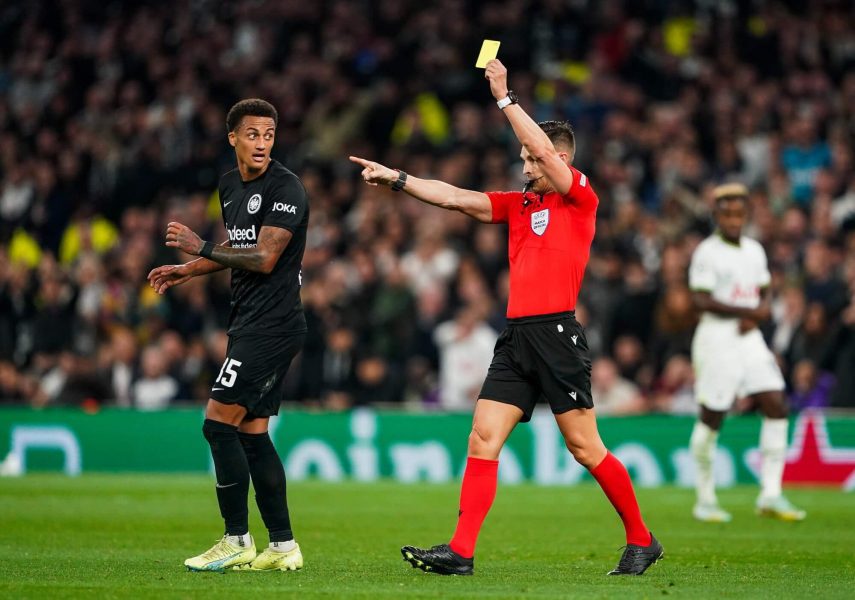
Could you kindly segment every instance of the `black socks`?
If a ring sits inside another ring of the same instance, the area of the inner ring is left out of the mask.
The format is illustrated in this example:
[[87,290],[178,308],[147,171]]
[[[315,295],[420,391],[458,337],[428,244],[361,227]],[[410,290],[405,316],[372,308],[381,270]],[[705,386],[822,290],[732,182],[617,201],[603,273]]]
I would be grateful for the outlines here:
[[259,434],[241,433],[237,434],[245,454],[256,495],[256,501],[264,523],[269,532],[270,543],[288,541],[293,539],[286,497],[286,482],[284,469],[280,458],[267,432]]
[[230,535],[243,535],[248,533],[248,514],[247,499],[250,476],[250,468],[238,435],[238,427],[221,422],[205,419],[202,430],[204,436],[210,445],[217,479],[216,490],[221,514],[225,522],[225,534]]
[[203,433],[210,446],[216,473],[216,490],[221,514],[225,522],[225,534],[230,535],[243,535],[248,533],[248,517],[247,496],[251,477],[256,495],[256,501],[265,525],[269,532],[270,542],[285,542],[293,539],[286,497],[286,482],[284,468],[268,433],[257,434],[239,433],[238,427],[206,418],[203,425]]

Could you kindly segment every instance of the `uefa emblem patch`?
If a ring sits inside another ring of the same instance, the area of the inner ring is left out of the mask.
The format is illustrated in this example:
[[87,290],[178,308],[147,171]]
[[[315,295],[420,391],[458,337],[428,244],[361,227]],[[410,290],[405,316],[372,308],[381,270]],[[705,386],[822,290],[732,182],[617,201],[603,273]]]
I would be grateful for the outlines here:
[[531,228],[534,233],[539,236],[543,235],[549,223],[549,208],[543,210],[531,213]]
[[247,206],[247,210],[249,214],[253,214],[257,213],[261,206],[262,198],[260,194],[255,194],[250,197]]

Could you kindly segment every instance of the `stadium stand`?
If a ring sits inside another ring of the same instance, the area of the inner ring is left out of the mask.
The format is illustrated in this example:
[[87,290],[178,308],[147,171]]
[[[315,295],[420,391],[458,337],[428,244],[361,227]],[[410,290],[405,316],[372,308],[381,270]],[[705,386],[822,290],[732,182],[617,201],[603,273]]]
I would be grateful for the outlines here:
[[[103,404],[154,409],[177,402],[204,402],[225,352],[229,273],[191,281],[160,298],[145,283],[151,266],[186,260],[162,244],[166,222],[180,220],[211,240],[225,240],[216,193],[218,176],[234,166],[225,133],[225,110],[240,97],[265,97],[281,111],[274,156],[303,177],[313,205],[302,288],[310,330],[302,357],[291,370],[288,399],[333,408],[380,403],[457,408],[475,396],[504,316],[508,262],[502,232],[362,184],[347,154],[367,155],[421,176],[433,176],[474,190],[519,189],[523,184],[517,144],[473,62],[482,38],[499,39],[514,91],[538,119],[568,119],[577,131],[577,167],[588,174],[599,195],[598,229],[578,311],[595,353],[594,396],[603,413],[693,412],[689,345],[696,320],[685,277],[691,251],[710,230],[710,189],[718,182],[739,179],[751,188],[751,235],[765,244],[773,274],[774,318],[765,331],[783,365],[793,406],[855,406],[855,21],[849,2],[724,2],[463,0],[304,1],[12,2],[0,6],[0,402],[39,405]],[[460,352],[479,358],[461,366]]]

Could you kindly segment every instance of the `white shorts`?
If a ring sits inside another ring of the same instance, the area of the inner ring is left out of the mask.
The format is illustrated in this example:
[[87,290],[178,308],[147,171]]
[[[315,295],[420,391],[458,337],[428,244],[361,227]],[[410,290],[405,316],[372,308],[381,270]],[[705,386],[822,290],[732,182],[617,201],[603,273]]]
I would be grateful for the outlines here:
[[713,411],[728,411],[736,399],[767,391],[782,391],[785,387],[784,380],[775,358],[765,342],[760,331],[755,329],[744,335],[739,335],[728,328],[706,327],[702,324],[697,329],[692,344],[692,356],[695,375],[695,395],[698,403]]

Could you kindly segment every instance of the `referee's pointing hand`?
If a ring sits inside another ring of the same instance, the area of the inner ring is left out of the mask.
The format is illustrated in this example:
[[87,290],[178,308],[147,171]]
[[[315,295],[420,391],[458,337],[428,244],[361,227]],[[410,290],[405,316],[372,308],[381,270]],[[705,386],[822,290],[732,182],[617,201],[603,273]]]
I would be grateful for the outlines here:
[[376,186],[379,184],[390,186],[398,179],[398,172],[378,163],[354,156],[348,158],[353,162],[362,166],[363,168],[361,175],[364,181],[370,185]]

